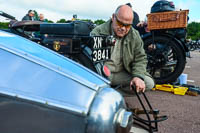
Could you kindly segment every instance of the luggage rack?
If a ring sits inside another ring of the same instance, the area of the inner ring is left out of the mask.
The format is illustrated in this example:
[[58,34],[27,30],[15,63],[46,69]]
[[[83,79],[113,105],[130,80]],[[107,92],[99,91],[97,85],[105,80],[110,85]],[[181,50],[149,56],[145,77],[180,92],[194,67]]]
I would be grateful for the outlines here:
[[147,14],[148,21],[146,22],[148,23],[147,26],[148,30],[153,31],[151,30],[167,29],[184,28],[188,27],[187,26],[188,16],[189,10],[183,10],[179,11],[173,11],[163,12],[153,13]]

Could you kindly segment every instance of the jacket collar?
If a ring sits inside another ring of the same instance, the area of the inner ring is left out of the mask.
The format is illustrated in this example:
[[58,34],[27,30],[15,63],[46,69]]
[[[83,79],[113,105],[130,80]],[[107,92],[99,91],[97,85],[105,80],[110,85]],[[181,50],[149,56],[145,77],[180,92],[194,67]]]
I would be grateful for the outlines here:
[[105,35],[111,35],[112,33],[112,27],[111,29],[112,23],[112,19],[109,19],[108,21],[103,24],[106,26],[103,26],[101,32],[100,30],[100,34]]

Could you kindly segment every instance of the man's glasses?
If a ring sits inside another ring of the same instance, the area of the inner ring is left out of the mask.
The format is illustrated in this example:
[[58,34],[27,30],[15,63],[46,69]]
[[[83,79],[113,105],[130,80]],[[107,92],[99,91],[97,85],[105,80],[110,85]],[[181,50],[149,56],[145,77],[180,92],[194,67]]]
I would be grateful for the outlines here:
[[132,24],[125,24],[120,21],[119,20],[115,14],[116,21],[118,26],[121,28],[121,27],[130,28]]

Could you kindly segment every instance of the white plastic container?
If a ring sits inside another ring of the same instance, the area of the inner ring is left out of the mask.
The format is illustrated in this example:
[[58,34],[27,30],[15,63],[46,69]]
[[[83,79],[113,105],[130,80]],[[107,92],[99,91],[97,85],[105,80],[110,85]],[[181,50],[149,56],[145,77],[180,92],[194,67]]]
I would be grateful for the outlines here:
[[187,77],[188,75],[183,73],[183,75],[182,73],[179,77],[179,82],[182,86],[182,84],[187,84]]

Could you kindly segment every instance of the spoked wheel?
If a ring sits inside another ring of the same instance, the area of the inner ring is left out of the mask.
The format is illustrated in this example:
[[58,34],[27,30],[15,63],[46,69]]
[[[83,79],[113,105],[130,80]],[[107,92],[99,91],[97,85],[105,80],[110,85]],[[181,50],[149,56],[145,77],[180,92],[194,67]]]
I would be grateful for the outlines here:
[[182,49],[172,38],[169,38],[165,36],[155,36],[154,39],[154,45],[152,38],[148,38],[144,40],[144,48],[146,52],[148,60],[147,71],[152,75],[156,82],[157,83],[161,84],[164,83],[169,83],[175,81],[180,75],[183,71],[185,67],[186,62],[186,58]]

